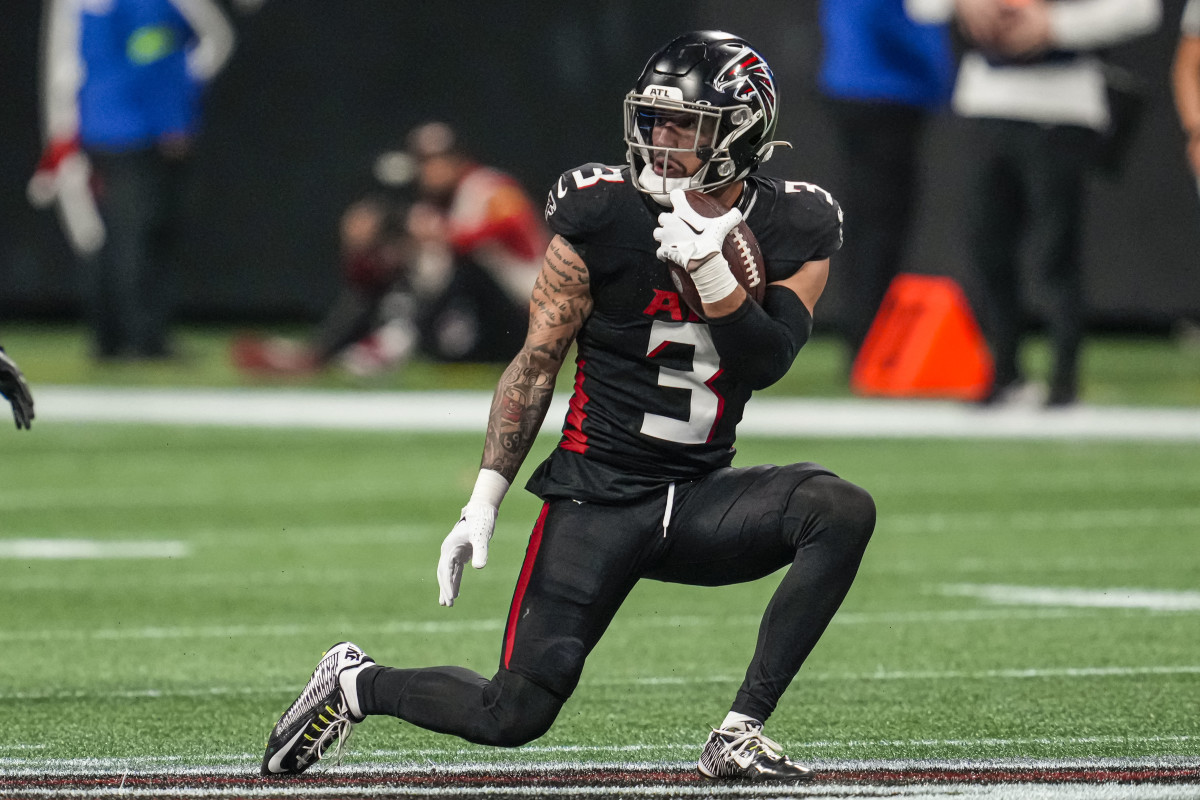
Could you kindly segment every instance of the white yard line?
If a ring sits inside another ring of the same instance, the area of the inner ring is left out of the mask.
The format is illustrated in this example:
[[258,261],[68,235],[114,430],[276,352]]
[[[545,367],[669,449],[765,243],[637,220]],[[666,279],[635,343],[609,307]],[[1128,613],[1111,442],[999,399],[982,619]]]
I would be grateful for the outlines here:
[[[462,747],[370,750],[361,755],[371,761],[356,760],[336,766],[322,764],[314,774],[337,775],[364,775],[388,773],[400,776],[426,773],[433,759],[449,759],[438,769],[452,774],[520,774],[545,771],[593,770],[624,770],[641,771],[689,768],[695,763],[690,759],[703,742],[691,741],[658,745],[640,744],[620,746],[526,745],[514,750]],[[178,755],[81,758],[0,758],[0,775],[25,774],[38,768],[48,775],[112,774],[127,770],[144,775],[235,775],[257,770],[261,753],[246,752],[191,756]],[[1082,758],[1046,758],[1014,757],[947,759],[922,759],[913,757],[867,759],[806,757],[806,761],[826,771],[873,770],[1042,769],[1098,768],[1119,769],[1179,767],[1200,767],[1200,756],[1167,755],[1155,756]],[[1195,742],[1200,736],[1108,736],[1100,737],[1066,737],[951,739],[805,742],[786,740],[788,748],[815,750],[841,750],[880,747],[908,750],[940,748],[975,748],[1036,745],[1065,746],[1108,744],[1145,745],[1162,744],[1175,745]],[[607,756],[614,760],[578,760],[569,757],[579,753]],[[664,754],[658,758],[631,760],[626,756],[639,753]],[[545,760],[528,758],[534,755],[568,755],[567,760]]]
[[1122,587],[1095,589],[1004,585],[997,584],[951,584],[941,586],[939,591],[947,596],[972,597],[996,604],[1064,607],[1138,609],[1166,612],[1189,612],[1200,611],[1200,591],[1172,591]]
[[[1153,666],[1113,667],[1017,668],[971,671],[939,670],[883,670],[859,673],[821,672],[802,673],[800,680],[804,682],[852,681],[856,682],[898,681],[989,680],[1017,680],[1059,678],[1135,678],[1152,676],[1200,675],[1200,665],[1157,665]],[[152,699],[279,695],[295,694],[297,685],[270,687],[216,687],[177,689],[146,688],[109,691],[75,690],[51,690],[0,692],[0,701],[103,699]],[[586,686],[679,686],[720,684],[737,685],[744,676],[731,674],[695,676],[634,676],[583,680]]]
[[[975,671],[931,670],[884,670],[862,673],[810,673],[801,675],[801,681],[916,681],[1015,679],[1107,677],[1135,677],[1153,675],[1200,675],[1200,666],[1185,665],[1178,666],[1050,668],[1004,669]],[[689,685],[709,683],[737,684],[744,678],[740,675],[717,675],[700,677],[670,676],[623,679],[601,679],[590,682],[597,685]]]
[[886,786],[824,782],[818,784],[785,786],[724,784],[715,783],[641,786],[604,785],[594,786],[421,786],[417,785],[369,786],[312,786],[271,783],[253,787],[147,789],[123,786],[115,795],[111,788],[89,790],[23,789],[15,798],[82,798],[103,797],[158,798],[318,798],[453,798],[457,800],[500,797],[537,798],[733,798],[903,798],[907,800],[942,800],[946,798],[973,800],[1195,800],[1200,796],[1194,787],[1157,784],[1045,784],[1023,783],[995,784],[927,784]]
[[1196,800],[1200,795],[1193,787],[1152,784],[1070,785],[1043,785],[1027,783],[976,785],[927,785],[878,786],[855,784],[822,783],[811,786],[772,787],[768,785],[739,786],[735,784],[624,787],[620,786],[538,786],[535,791],[522,786],[480,787],[422,787],[418,786],[346,787],[294,786],[228,789],[189,788],[165,790],[125,788],[115,795],[109,790],[59,792],[53,789],[23,790],[19,797],[42,797],[219,798],[370,798],[419,797],[467,799],[500,797],[577,798],[731,798],[904,798],[908,800],[942,800],[946,798],[974,800]]
[[[211,425],[238,427],[310,428],[482,433],[491,401],[489,392],[367,392],[282,389],[177,389],[41,386],[38,392],[38,413],[40,422],[103,422]],[[983,409],[953,402],[850,399],[831,400],[756,397],[739,429],[743,435],[787,436],[952,437],[1200,441],[1200,410],[1081,406],[1052,412],[1033,408]],[[547,415],[544,430],[556,432],[566,411],[567,394],[560,393]]]
[[190,552],[189,544],[178,541],[148,540],[118,541],[79,539],[0,539],[0,560],[92,560],[115,559],[173,559],[186,557]]
[[[285,624],[192,626],[158,626],[95,628],[90,627],[28,630],[0,630],[0,641],[104,641],[291,637],[332,632],[355,636],[456,635],[478,632],[500,632],[504,621],[498,617],[485,619],[457,619],[450,621],[334,621]],[[834,617],[833,625],[888,625],[1022,621],[1045,619],[1052,620],[1095,616],[1096,612],[1058,609],[1015,609],[1004,608],[898,612],[843,612]],[[757,625],[761,618],[752,614],[713,617],[696,615],[687,616],[631,615],[620,622],[623,627],[656,629],[671,628],[710,628],[721,625],[740,627]]]
[[1088,530],[1103,529],[1154,529],[1170,526],[1193,528],[1200,525],[1200,507],[1187,506],[1171,508],[1150,507],[1040,512],[1019,511],[1013,512],[982,511],[977,512],[881,514],[878,527],[890,534],[951,533],[973,533],[981,530],[996,529],[1028,531]]

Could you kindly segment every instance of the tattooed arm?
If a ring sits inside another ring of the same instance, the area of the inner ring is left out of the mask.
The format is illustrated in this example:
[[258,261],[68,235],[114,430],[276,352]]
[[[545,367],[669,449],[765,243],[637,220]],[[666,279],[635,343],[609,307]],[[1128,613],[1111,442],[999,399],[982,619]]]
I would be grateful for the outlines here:
[[498,507],[532,445],[550,404],[555,380],[572,342],[592,309],[588,272],[580,256],[564,238],[556,236],[549,246],[530,301],[529,327],[524,344],[499,381],[491,406],[480,475],[457,524],[443,542],[437,572],[441,606],[452,606],[458,597],[464,565],[470,561],[475,568],[486,566],[489,542],[494,531]]
[[543,266],[532,293],[528,332],[522,348],[501,377],[492,401],[481,467],[497,471],[511,483],[531,448],[550,404],[557,374],[577,334],[592,308],[588,272],[581,258],[566,239],[556,235],[548,247]]

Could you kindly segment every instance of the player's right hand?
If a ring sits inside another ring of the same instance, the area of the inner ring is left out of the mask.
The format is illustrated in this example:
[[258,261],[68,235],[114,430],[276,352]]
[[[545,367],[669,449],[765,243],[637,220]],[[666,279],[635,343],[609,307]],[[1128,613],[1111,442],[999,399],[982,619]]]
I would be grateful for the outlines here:
[[440,593],[439,604],[447,607],[452,606],[459,593],[463,569],[469,560],[476,569],[482,569],[487,563],[489,543],[495,528],[497,508],[485,502],[471,501],[462,509],[460,519],[443,542],[437,572]]
[[8,355],[0,347],[0,395],[7,399],[11,404],[14,417],[17,428],[29,429],[31,421],[34,417],[34,404],[30,390],[21,371]]
[[684,190],[676,189],[669,194],[674,210],[661,213],[658,218],[659,227],[654,230],[653,237],[661,244],[655,253],[659,260],[672,262],[692,272],[713,256],[721,254],[725,237],[742,219],[741,211],[732,209],[719,217],[705,217],[694,209],[687,200]]

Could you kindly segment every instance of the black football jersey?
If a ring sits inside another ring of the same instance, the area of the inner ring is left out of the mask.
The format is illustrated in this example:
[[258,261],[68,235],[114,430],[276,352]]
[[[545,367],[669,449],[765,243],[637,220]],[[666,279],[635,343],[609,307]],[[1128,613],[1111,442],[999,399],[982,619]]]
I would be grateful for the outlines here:
[[[588,270],[593,308],[578,335],[574,387],[559,444],[529,481],[528,489],[543,498],[562,497],[598,502],[615,502],[652,491],[668,482],[692,480],[731,463],[737,426],[752,390],[723,369],[705,321],[690,311],[674,286],[666,264],[655,256],[658,245],[652,235],[662,208],[630,183],[629,168],[591,163],[564,173],[550,191],[545,212],[549,227],[575,246]],[[829,257],[841,244],[841,210],[828,192],[811,184],[750,175],[738,204],[763,253],[769,283],[790,277],[806,262]]]

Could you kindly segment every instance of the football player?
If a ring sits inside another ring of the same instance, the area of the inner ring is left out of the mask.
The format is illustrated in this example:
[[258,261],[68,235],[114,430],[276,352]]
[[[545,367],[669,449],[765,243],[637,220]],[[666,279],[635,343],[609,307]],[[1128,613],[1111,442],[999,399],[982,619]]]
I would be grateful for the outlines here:
[[17,365],[0,346],[0,395],[10,402],[16,426],[19,429],[29,429],[34,416],[34,404],[30,390],[22,372]]
[[[707,30],[678,36],[652,57],[624,104],[628,164],[615,166],[592,163],[563,173],[550,191],[545,217],[555,233],[531,299],[528,337],[497,386],[489,417],[479,478],[459,520],[442,545],[438,574],[442,606],[454,605],[465,565],[485,566],[498,508],[540,429],[569,346],[578,344],[573,389],[560,442],[526,484],[543,501],[507,617],[498,670],[491,679],[459,667],[397,668],[381,666],[348,641],[333,646],[272,732],[261,770],[266,775],[301,773],[368,715],[385,714],[475,743],[516,747],[544,735],[578,683],[585,661],[633,586],[642,578],[707,586],[753,581],[787,568],[762,618],[756,648],[728,716],[713,729],[699,756],[699,770],[711,778],[803,780],[812,776],[763,733],[763,726],[850,589],[875,523],[875,506],[868,493],[813,462],[733,468],[735,430],[752,390],[768,386],[785,374],[811,331],[812,310],[826,283],[829,256],[841,245],[841,211],[826,191],[807,183],[763,177],[756,171],[776,146],[777,87],[767,63],[744,39],[725,33]],[[720,253],[725,233],[744,218],[760,242],[770,283],[761,306],[749,298]],[[701,297],[704,316],[688,311],[669,275],[668,261],[687,266]],[[732,209],[722,217],[705,218],[690,210],[683,190],[699,188]]]

